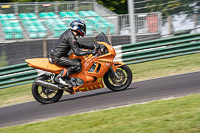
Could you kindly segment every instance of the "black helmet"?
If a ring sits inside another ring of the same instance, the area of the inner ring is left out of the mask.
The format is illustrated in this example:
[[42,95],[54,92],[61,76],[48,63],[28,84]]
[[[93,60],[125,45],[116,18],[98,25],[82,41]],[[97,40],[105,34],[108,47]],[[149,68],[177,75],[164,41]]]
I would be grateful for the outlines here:
[[70,24],[70,29],[76,31],[77,31],[83,38],[86,33],[86,25],[84,21],[79,19],[77,20],[73,20]]

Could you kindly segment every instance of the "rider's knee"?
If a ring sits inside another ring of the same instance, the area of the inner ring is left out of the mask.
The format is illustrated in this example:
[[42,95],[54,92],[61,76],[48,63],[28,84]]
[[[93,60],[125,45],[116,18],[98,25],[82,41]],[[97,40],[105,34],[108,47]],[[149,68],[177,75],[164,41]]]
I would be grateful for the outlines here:
[[82,68],[81,66],[77,66],[76,69],[77,72],[80,72]]
[[77,72],[80,72],[82,68],[82,66],[81,61],[78,60],[77,62],[77,59],[75,59],[73,63],[72,69]]
[[82,66],[81,62],[76,62],[76,65],[75,66],[79,67],[83,67]]

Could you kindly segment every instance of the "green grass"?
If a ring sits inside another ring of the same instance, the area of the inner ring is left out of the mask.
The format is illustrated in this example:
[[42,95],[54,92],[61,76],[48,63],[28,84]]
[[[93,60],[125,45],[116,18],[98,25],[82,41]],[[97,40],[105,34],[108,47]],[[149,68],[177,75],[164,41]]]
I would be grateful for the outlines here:
[[[181,56],[167,59],[153,61],[142,63],[130,65],[128,66],[132,69],[133,75],[133,81],[138,81],[155,78],[166,76],[170,76],[172,75],[186,73],[191,72],[200,71],[200,53],[196,54],[194,54],[185,56]],[[28,85],[23,85],[4,89],[0,90],[0,106],[5,106],[18,103],[25,102],[33,100],[33,98],[31,94],[31,84],[26,84]]]
[[5,106],[19,103],[26,102],[33,100],[33,98],[31,92],[31,84],[24,84],[26,85],[22,85],[8,88],[2,89],[0,91],[0,106]]
[[192,95],[176,99],[157,101],[151,102],[144,104],[139,104],[107,110],[98,111],[90,113],[86,113],[61,117],[56,118],[41,122],[33,123],[22,125],[3,128],[0,128],[0,133],[63,133],[200,133],[200,108],[199,104],[200,94]]
[[174,75],[186,73],[198,71],[200,71],[200,53],[196,54],[189,55],[176,57],[167,59],[151,61],[149,62],[141,63],[132,65],[128,65],[131,67],[133,74],[133,79],[134,81],[138,81],[155,78],[161,77]]

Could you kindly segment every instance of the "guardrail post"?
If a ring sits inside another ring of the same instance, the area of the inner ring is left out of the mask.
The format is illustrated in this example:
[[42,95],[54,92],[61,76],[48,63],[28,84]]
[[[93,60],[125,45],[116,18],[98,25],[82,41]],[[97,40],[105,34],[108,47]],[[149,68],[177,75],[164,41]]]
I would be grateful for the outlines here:
[[18,5],[17,1],[14,5],[14,9],[15,15],[18,15]]
[[197,32],[196,28],[197,30],[197,14],[195,14],[193,15],[194,25],[194,32],[196,33]]
[[38,2],[34,2],[35,7],[34,5],[34,11],[37,16],[39,12],[39,6],[38,8],[39,3]]
[[173,36],[173,27],[172,20],[172,16],[168,16],[168,20],[169,28],[169,36]]
[[45,36],[43,39],[43,57],[46,58],[47,58],[47,41]]
[[59,11],[58,6],[58,1],[55,1],[54,4],[54,9],[56,14],[60,13],[59,12],[58,9]]
[[135,27],[135,20],[134,5],[134,0],[128,0],[128,10],[130,15],[129,24],[130,22],[131,33],[130,31],[131,35],[131,43],[135,43],[136,42]]

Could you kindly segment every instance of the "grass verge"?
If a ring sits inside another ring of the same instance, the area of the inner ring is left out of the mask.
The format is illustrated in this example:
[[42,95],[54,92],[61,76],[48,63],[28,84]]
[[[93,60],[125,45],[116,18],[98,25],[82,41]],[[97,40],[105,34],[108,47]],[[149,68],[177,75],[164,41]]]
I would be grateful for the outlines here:
[[[130,65],[128,66],[132,69],[133,75],[133,79],[134,81],[138,81],[155,78],[179,74],[191,72],[200,71],[200,53],[196,54],[194,54],[185,56],[181,56],[167,59],[153,61],[136,64]],[[25,102],[33,100],[33,98],[31,94],[31,84],[25,84],[27,85],[23,85],[4,89],[0,90],[0,107],[18,103]]]
[[46,132],[51,133],[92,133],[96,132],[101,133],[107,132],[106,133],[151,133],[195,133],[200,132],[200,108],[199,104],[200,94],[196,94],[194,95],[187,96],[180,98],[174,99],[150,102],[145,104],[139,104],[107,110],[98,111],[90,113],[86,113],[55,118],[53,119],[41,122],[27,124],[3,128],[0,129],[0,132],[5,133],[31,133],[35,132],[46,133]]
[[169,76],[186,73],[200,71],[200,53],[196,54],[189,55],[183,56],[182,56],[166,59],[158,60],[142,63],[131,65],[130,66],[132,70],[133,74],[133,79],[134,81],[138,81],[155,78],[167,76]]
[[31,92],[31,84],[27,84],[23,85],[7,88],[0,90],[0,105],[1,107],[15,104],[25,102],[32,101],[33,99]]

